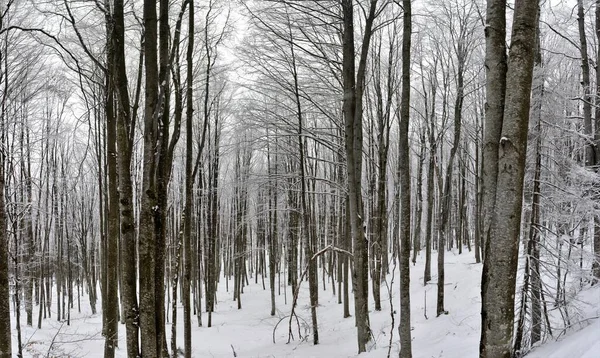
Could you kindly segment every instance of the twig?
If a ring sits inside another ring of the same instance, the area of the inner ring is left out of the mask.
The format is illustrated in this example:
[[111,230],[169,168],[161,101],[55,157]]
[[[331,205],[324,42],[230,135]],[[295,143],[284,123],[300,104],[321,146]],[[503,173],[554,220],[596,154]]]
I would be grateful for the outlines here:
[[[390,304],[390,309],[391,323],[389,343],[388,347],[387,358],[390,358],[393,339],[394,328],[395,324],[395,312],[393,304],[393,296],[391,286],[393,287],[394,280],[395,276],[395,272],[397,264],[395,259],[393,259],[394,264],[390,281],[389,285],[386,279],[384,282],[388,291],[388,295]],[[388,266],[389,268],[389,263]]]
[[54,335],[51,342],[47,352],[46,358],[48,358],[50,357],[50,353],[52,349],[56,339],[61,330],[64,325],[64,322],[62,322],[60,327],[59,327],[57,331]]
[[[288,333],[288,345],[293,338],[292,324],[293,319],[295,316],[298,329],[299,340],[303,338],[301,333],[299,321],[298,317],[295,311],[297,305],[297,301],[301,284],[305,277],[308,273],[309,263],[325,253],[331,251],[343,253],[353,258],[353,254],[345,250],[329,245],[314,254],[307,263],[305,267],[299,280],[298,284],[294,293],[291,312],[289,316]],[[273,335],[275,334],[273,331]]]

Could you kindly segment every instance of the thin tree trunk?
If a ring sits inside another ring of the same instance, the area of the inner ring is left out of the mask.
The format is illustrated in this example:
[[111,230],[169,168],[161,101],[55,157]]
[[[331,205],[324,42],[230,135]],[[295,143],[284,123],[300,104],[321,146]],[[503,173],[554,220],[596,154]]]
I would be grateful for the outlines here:
[[422,208],[423,196],[422,189],[423,169],[424,163],[426,156],[426,141],[425,136],[423,133],[420,137],[420,146],[419,159],[416,179],[417,183],[416,198],[415,223],[413,243],[413,252],[412,261],[413,265],[416,264],[417,255],[421,248],[421,226]]
[[[12,355],[11,332],[10,313],[9,269],[9,264],[8,239],[6,222],[5,201],[5,178],[4,174],[5,158],[5,154],[2,150],[0,153],[0,357],[5,358],[10,358]],[[1,143],[5,143],[5,110],[3,104],[0,120],[0,135]],[[3,62],[2,56],[6,54],[0,53],[0,62]],[[2,29],[2,18],[0,18],[0,29]]]
[[[595,109],[595,124],[594,143],[596,172],[600,171],[600,68],[596,67],[596,86]],[[593,279],[592,283],[597,284],[600,280],[600,217],[595,214],[594,219],[593,250],[595,259],[592,265]],[[600,0],[596,0],[595,7],[595,28],[597,41],[596,58],[600,59]]]
[[[114,90],[112,84],[114,74],[112,70],[109,70],[107,75],[105,112],[106,118],[106,132],[108,197],[108,229],[105,250],[103,254],[105,264],[103,268],[105,272],[106,281],[104,285],[106,292],[103,298],[107,300],[103,303],[104,310],[103,314],[105,326],[103,328],[105,335],[104,357],[109,358],[114,357],[115,349],[118,344],[118,314],[119,310],[118,297],[118,273],[117,271],[119,259],[118,251],[119,233],[119,206],[117,168],[116,127],[116,118],[114,108]],[[112,57],[113,47],[109,45],[108,57]],[[113,31],[109,28],[109,34]]]
[[[192,270],[192,253],[191,238],[192,234],[193,200],[193,187],[195,176],[192,168],[193,120],[193,57],[194,35],[194,25],[195,21],[194,12],[194,0],[189,0],[188,41],[188,45],[186,55],[187,68],[186,93],[187,98],[186,127],[186,146],[185,171],[186,177],[184,218],[183,249],[182,301],[183,309],[184,337],[184,358],[192,358],[191,329],[191,315],[190,286]],[[171,352],[175,355],[177,352]]]

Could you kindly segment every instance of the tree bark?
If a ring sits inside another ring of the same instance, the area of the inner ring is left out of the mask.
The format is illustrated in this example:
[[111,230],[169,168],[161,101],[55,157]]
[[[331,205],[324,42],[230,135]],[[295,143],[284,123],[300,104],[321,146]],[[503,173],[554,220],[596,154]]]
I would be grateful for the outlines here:
[[[595,109],[595,127],[594,140],[595,160],[596,170],[598,173],[600,166],[600,69],[597,64],[596,71],[596,86]],[[600,217],[596,214],[594,217],[594,228],[593,245],[594,257],[595,259],[592,265],[593,277],[593,284],[597,284],[600,280]],[[596,58],[600,59],[600,0],[596,0],[595,9],[595,28],[597,41]]]
[[410,98],[410,87],[411,49],[412,23],[411,0],[403,0],[402,4],[404,9],[403,18],[402,61],[402,78],[399,131],[399,154],[398,175],[400,179],[400,191],[401,195],[400,202],[400,253],[399,257],[400,267],[400,321],[399,325],[400,345],[399,358],[412,358],[411,320],[410,303],[410,243],[411,237],[410,233],[411,223],[411,191],[409,136]]
[[[118,315],[119,311],[118,290],[118,274],[117,270],[119,258],[118,252],[119,232],[119,206],[117,164],[116,131],[116,117],[114,109],[114,88],[112,84],[114,73],[110,68],[106,76],[106,96],[105,100],[106,134],[108,196],[107,219],[108,223],[105,249],[103,253],[105,264],[103,270],[107,271],[103,274],[106,279],[104,286],[106,291],[103,297],[103,319],[105,336],[104,357],[109,358],[114,357],[116,347],[118,343]],[[108,57],[111,58],[113,54],[113,49],[109,39]],[[112,26],[107,24],[109,33],[112,37]]]
[[[133,132],[135,128],[135,118],[136,112],[132,113],[128,89],[128,83],[125,59],[124,14],[124,0],[115,0],[113,7],[113,26],[112,39],[114,75],[113,82],[115,89],[117,108],[116,114],[117,128],[117,137],[119,188],[120,222],[120,232],[121,276],[121,293],[126,333],[126,350],[129,357],[139,356],[139,312],[137,294],[137,281],[136,268],[137,256],[135,232],[135,224],[133,204],[133,190],[131,166],[133,147]],[[140,52],[139,71],[136,86],[135,107],[137,103],[141,89],[143,52]]]
[[484,247],[483,251],[485,260],[486,245],[495,204],[498,167],[498,148],[501,134],[506,92],[506,73],[507,69],[506,44],[506,0],[488,0],[487,5],[485,34],[486,44],[485,64],[486,72],[486,95],[485,112],[484,137],[482,158],[482,238],[479,243]]
[[590,139],[586,139],[584,163],[586,167],[595,165],[594,150],[592,138],[594,134],[592,128],[592,102],[591,93],[590,72],[589,59],[587,45],[587,38],[585,32],[585,20],[583,0],[577,0],[578,28],[580,44],[581,67],[582,75],[581,84],[583,88],[583,94],[582,103],[583,111],[584,133]]
[[[9,260],[7,226],[6,225],[5,199],[5,186],[4,169],[5,155],[3,151],[0,154],[0,358],[12,358],[10,307],[9,274],[8,276],[9,267],[8,264]],[[5,130],[4,125],[5,123],[4,110],[0,119],[0,138],[5,139]],[[0,21],[0,29],[3,27]],[[0,52],[0,59],[3,54]]]
[[[498,156],[497,194],[496,203],[488,237],[482,277],[482,324],[480,350],[480,357],[511,357],[514,322],[514,302],[520,231],[525,160],[526,154],[534,53],[538,1],[518,0],[515,5],[510,51],[506,76],[506,98]],[[493,79],[487,78],[488,83]],[[490,118],[485,119],[489,123]]]
[[139,226],[139,255],[140,313],[141,353],[143,357],[159,357],[158,334],[157,326],[156,297],[156,245],[154,233],[154,219],[157,208],[156,175],[156,161],[155,156],[157,140],[158,122],[162,105],[159,99],[159,89],[157,43],[158,34],[157,25],[156,0],[144,0],[143,12],[144,34],[145,69],[145,100],[143,154],[143,165],[141,203]]
[[186,180],[185,185],[184,233],[183,240],[183,266],[182,289],[183,320],[184,326],[184,358],[192,358],[191,329],[191,311],[190,288],[192,268],[192,244],[191,246],[193,207],[193,186],[195,177],[195,173],[192,168],[193,142],[193,60],[194,34],[194,0],[189,0],[188,41],[188,46],[186,55],[187,69],[187,76],[186,91],[187,101],[186,124],[186,146],[185,169]]
[[342,0],[343,38],[343,47],[342,72],[344,93],[343,108],[345,123],[345,130],[349,200],[349,211],[354,250],[354,265],[353,280],[355,299],[355,315],[357,326],[358,352],[366,352],[366,345],[371,337],[368,310],[368,246],[363,228],[364,214],[361,185],[363,137],[362,133],[363,103],[363,95],[365,83],[366,62],[371,40],[377,0],[371,0],[368,14],[366,19],[358,70],[355,69],[354,22],[354,6],[352,0]]

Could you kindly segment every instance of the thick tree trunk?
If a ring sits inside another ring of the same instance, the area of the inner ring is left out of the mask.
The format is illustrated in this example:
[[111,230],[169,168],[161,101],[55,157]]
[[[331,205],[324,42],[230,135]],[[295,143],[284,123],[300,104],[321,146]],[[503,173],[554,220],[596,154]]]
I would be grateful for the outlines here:
[[[502,125],[501,138],[499,142],[497,188],[496,203],[488,237],[482,277],[482,326],[480,348],[480,357],[511,357],[514,322],[514,302],[520,230],[524,173],[530,105],[530,99],[535,42],[538,1],[522,1],[516,1],[510,51],[506,79],[506,101]],[[497,17],[499,13],[487,14]],[[487,78],[488,83],[493,79]],[[489,123],[490,117],[485,122]]]
[[506,0],[487,0],[487,7],[485,33],[486,43],[485,67],[486,71],[486,96],[484,133],[482,171],[482,206],[481,210],[482,228],[482,236],[480,243],[484,249],[484,261],[486,250],[487,238],[489,234],[491,220],[494,213],[496,194],[496,185],[498,169],[498,150],[503,120],[506,91],[506,73],[507,69],[506,44]]
[[158,57],[157,52],[157,24],[156,1],[150,0],[144,0],[143,14],[144,30],[145,74],[146,81],[145,92],[145,100],[143,154],[143,168],[140,217],[139,222],[139,249],[140,315],[141,353],[143,357],[159,357],[159,333],[157,329],[158,317],[156,298],[156,245],[154,231],[154,218],[158,202],[156,187],[156,150],[158,123],[162,104],[159,99]]

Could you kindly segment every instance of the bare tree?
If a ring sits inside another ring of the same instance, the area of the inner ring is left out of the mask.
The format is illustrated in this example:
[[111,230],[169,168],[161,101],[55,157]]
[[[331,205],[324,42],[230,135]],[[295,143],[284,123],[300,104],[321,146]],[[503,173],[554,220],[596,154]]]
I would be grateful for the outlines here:
[[355,68],[354,5],[352,0],[342,0],[343,44],[343,63],[342,67],[344,96],[343,110],[345,121],[345,130],[349,202],[349,209],[354,251],[354,261],[353,280],[355,300],[355,316],[357,324],[358,349],[359,353],[366,351],[366,344],[371,338],[368,310],[368,248],[363,227],[364,215],[362,193],[361,189],[363,138],[362,129],[363,107],[363,96],[365,85],[366,65],[377,7],[377,0],[371,0],[365,22],[363,38],[358,69]]
[[[515,6],[509,58],[507,66],[505,95],[506,99],[503,111],[501,137],[498,142],[497,181],[497,195],[486,246],[486,253],[482,277],[482,324],[480,350],[480,357],[511,357],[514,320],[514,303],[521,216],[524,172],[530,104],[530,96],[535,44],[536,40],[535,33],[538,5],[537,1],[518,1]],[[488,8],[488,21],[497,25],[504,10],[505,2],[489,1],[488,5],[502,6],[502,10]],[[499,53],[488,52],[486,56],[490,61],[489,66],[504,57]],[[486,125],[495,117],[487,116]],[[489,25],[487,31],[498,31],[495,25],[492,30]],[[488,94],[488,102],[495,91]],[[495,79],[487,77],[488,83]]]
[[400,112],[399,143],[399,153],[398,172],[401,187],[400,212],[400,253],[399,257],[400,265],[400,319],[399,330],[401,347],[399,357],[404,358],[412,358],[410,299],[410,246],[411,205],[409,132],[410,98],[410,74],[411,52],[412,21],[411,0],[403,0],[403,7],[402,71],[402,82]]

